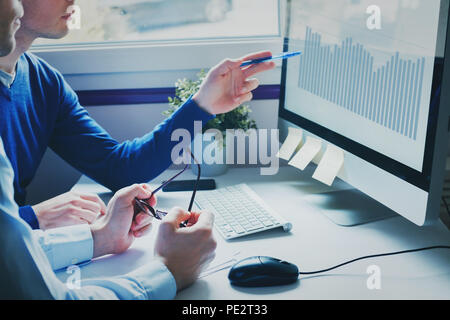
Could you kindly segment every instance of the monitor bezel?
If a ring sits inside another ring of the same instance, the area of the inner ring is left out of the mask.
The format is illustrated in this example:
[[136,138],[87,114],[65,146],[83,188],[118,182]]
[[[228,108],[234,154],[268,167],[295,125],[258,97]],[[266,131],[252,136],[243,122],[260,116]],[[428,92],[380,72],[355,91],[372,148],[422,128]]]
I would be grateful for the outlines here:
[[[285,108],[287,68],[289,61],[284,59],[282,66],[280,93],[279,116],[284,119],[317,136],[364,160],[385,171],[423,190],[428,193],[430,192],[433,161],[434,155],[437,130],[439,116],[443,111],[444,106],[441,102],[441,97],[442,93],[441,88],[444,76],[444,70],[447,54],[447,49],[444,53],[444,58],[435,57],[435,62],[433,76],[432,93],[430,99],[430,109],[424,155],[422,172],[416,170],[400,162],[344,136],[303,117]],[[291,2],[286,7],[286,35],[284,41],[284,52],[289,52],[290,16]],[[449,14],[450,8],[447,12],[447,23],[446,27],[442,27],[441,21],[439,21],[439,28],[446,28],[445,32],[437,32],[443,38],[438,38],[437,44],[443,40],[446,47],[450,22]]]

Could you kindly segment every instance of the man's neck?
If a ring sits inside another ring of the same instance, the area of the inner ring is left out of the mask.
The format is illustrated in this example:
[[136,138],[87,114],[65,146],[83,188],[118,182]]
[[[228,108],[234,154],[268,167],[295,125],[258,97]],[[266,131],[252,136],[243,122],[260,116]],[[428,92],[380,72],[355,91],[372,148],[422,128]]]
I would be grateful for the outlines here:
[[18,61],[22,54],[26,52],[31,46],[36,37],[31,36],[19,30],[16,35],[16,47],[9,55],[4,57],[0,57],[0,69],[10,74],[14,74],[16,67]]

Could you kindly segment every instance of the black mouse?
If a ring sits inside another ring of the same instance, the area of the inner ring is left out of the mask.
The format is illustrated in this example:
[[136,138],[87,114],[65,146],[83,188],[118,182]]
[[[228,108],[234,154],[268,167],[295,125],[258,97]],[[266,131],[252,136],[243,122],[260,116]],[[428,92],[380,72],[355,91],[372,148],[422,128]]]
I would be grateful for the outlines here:
[[244,287],[254,287],[275,286],[291,284],[298,280],[299,270],[297,266],[288,262],[280,260],[275,258],[262,256],[254,256],[241,260],[232,267],[228,275],[228,278],[232,285]]

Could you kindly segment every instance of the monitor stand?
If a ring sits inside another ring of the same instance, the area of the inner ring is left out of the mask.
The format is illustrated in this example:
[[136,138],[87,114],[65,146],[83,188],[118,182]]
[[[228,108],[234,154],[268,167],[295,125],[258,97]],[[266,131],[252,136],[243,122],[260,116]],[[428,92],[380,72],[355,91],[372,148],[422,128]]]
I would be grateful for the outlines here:
[[302,198],[305,200],[316,208],[329,219],[334,223],[340,226],[350,227],[364,224],[397,216],[398,214],[356,189],[351,189],[347,190],[343,190],[309,195]]

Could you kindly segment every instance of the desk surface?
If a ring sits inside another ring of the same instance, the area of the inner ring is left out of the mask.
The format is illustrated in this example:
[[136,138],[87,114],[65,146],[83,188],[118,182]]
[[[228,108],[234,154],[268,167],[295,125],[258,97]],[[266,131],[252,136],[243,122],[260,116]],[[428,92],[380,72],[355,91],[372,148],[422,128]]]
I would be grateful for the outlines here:
[[[360,226],[348,228],[337,226],[320,213],[320,209],[308,204],[307,195],[351,188],[346,184],[338,180],[331,189],[311,178],[312,174],[309,170],[302,172],[290,167],[282,167],[277,176],[261,176],[258,168],[233,168],[225,175],[215,178],[218,188],[245,182],[270,205],[294,225],[290,233],[277,229],[226,242],[217,232],[215,236],[218,243],[216,263],[227,260],[239,251],[238,260],[255,255],[273,256],[296,264],[301,271],[311,271],[323,269],[359,257],[374,254],[399,251],[429,246],[450,244],[450,232],[440,221],[432,226],[420,228],[400,216]],[[284,299],[450,299],[450,250],[432,250],[423,252],[359,261],[322,275],[302,276],[296,284],[280,287],[243,289],[231,286],[227,280],[228,269],[217,272],[202,278],[189,288],[179,293],[177,299],[273,300]],[[147,237],[137,240],[128,251],[120,255],[101,257],[81,269],[82,279],[123,274],[141,266],[153,257],[152,243],[158,226],[155,222],[152,231]],[[169,208],[174,206],[187,207],[191,193],[184,192],[172,193],[160,192],[158,196],[158,208]],[[109,191],[83,176],[73,190],[97,193],[108,198]],[[381,277],[381,289],[368,290],[368,266],[379,266]],[[156,186],[173,172],[164,173],[150,184]],[[68,276],[64,271],[57,274],[62,281]],[[183,179],[195,178],[190,172],[183,175]]]

